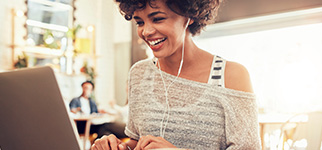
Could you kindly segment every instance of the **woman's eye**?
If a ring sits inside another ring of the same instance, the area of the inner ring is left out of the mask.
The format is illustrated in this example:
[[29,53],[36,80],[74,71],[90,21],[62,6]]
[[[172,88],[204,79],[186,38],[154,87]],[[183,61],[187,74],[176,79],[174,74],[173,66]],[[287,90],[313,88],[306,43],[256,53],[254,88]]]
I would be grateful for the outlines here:
[[137,21],[136,24],[138,26],[140,26],[144,24],[144,22],[142,21]]
[[153,20],[154,22],[158,22],[164,20],[165,18],[160,17],[158,18],[154,18]]

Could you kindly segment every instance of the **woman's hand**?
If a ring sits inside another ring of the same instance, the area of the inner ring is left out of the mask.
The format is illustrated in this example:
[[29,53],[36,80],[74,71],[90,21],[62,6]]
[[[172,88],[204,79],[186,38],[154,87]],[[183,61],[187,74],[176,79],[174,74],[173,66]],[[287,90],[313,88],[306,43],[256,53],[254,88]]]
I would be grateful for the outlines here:
[[177,148],[174,145],[164,139],[165,138],[159,137],[155,137],[151,135],[146,135],[148,136],[142,136],[139,140],[134,150],[144,150],[160,148]]
[[127,145],[124,143],[114,135],[112,134],[108,136],[104,136],[101,138],[96,140],[92,146],[91,145],[91,150],[127,150]]

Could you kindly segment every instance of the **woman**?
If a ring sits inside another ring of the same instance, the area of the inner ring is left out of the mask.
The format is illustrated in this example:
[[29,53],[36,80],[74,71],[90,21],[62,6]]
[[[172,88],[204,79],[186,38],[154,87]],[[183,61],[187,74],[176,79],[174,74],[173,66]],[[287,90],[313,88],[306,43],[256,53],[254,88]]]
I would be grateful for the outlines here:
[[204,149],[260,149],[258,130],[256,106],[256,100],[253,93],[248,73],[246,69],[238,63],[227,61],[198,48],[192,40],[192,36],[196,35],[214,18],[219,5],[219,0],[118,0],[121,11],[127,20],[134,19],[137,24],[137,33],[151,49],[156,58],[152,60],[144,60],[137,63],[131,68],[129,76],[129,120],[125,132],[132,140],[124,143],[112,135],[103,137],[94,143],[91,149],[133,149],[137,150],[146,149],[169,148]]

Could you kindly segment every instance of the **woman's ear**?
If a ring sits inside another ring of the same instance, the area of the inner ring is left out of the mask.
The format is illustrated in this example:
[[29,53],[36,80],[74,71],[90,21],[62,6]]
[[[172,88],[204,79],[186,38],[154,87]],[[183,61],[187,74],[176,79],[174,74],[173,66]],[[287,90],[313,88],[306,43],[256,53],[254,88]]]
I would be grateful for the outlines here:
[[192,19],[191,18],[188,25],[190,25],[194,23],[194,20]]

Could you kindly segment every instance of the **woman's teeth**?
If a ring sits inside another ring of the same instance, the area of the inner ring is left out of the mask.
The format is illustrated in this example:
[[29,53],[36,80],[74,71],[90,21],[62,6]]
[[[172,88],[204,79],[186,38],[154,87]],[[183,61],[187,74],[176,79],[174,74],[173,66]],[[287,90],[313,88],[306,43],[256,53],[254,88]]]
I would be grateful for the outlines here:
[[149,44],[153,46],[154,46],[166,40],[166,38],[161,38],[163,39],[160,39],[152,41],[148,41]]

